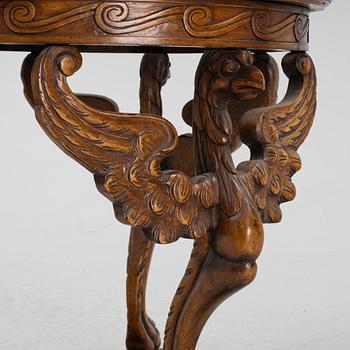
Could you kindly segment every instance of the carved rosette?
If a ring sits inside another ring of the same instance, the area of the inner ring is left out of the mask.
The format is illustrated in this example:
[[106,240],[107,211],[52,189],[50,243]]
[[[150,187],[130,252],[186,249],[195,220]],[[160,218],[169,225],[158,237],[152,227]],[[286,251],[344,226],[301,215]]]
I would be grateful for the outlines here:
[[[64,2],[56,0],[41,3],[39,8],[35,2],[27,0],[21,1],[9,1],[0,11],[3,21],[0,25],[0,33],[4,39],[2,41],[12,43],[15,35],[24,35],[22,43],[38,43],[55,42],[57,35],[60,35],[60,43],[77,43],[77,37],[80,44],[95,45],[153,45],[205,47],[236,47],[243,46],[253,48],[303,50],[307,49],[309,24],[307,10],[296,6],[290,6],[282,9],[281,5],[261,3],[257,2],[253,8],[250,1],[244,1],[238,5],[229,0],[225,4],[221,5],[207,1],[202,3],[182,1],[177,2],[133,1],[96,1],[92,2],[68,0]],[[84,32],[80,31],[83,24]]]

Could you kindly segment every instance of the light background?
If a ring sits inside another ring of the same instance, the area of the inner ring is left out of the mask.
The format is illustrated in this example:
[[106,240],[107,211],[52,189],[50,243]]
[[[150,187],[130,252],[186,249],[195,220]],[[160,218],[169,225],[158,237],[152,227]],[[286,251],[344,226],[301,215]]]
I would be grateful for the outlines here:
[[[0,216],[0,350],[102,350],[123,349],[126,329],[125,278],[128,229],[114,220],[111,204],[96,192],[91,175],[55,147],[40,129],[21,92],[19,69],[25,53],[0,53],[1,84],[0,147],[1,151]],[[297,200],[283,206],[284,219],[281,224],[266,226],[266,246],[258,262],[259,272],[255,282],[221,306],[207,324],[198,345],[199,350],[225,349],[248,350],[344,350],[350,348],[349,203],[349,130],[350,126],[349,103],[349,50],[348,46],[350,1],[336,0],[325,12],[313,14],[311,25],[311,54],[317,67],[319,83],[317,118],[309,138],[301,149],[304,167],[294,178],[298,191]],[[84,68],[69,81],[75,91],[103,94],[117,100],[123,111],[138,112],[138,67],[141,55],[84,54]],[[156,248],[149,284],[149,312],[163,330],[171,298],[184,271],[193,244],[189,241],[182,240],[175,244]],[[180,133],[188,130],[180,118],[181,107],[192,97],[194,74],[200,55],[172,55],[172,78],[164,89],[164,113],[177,127]],[[243,149],[235,158],[243,160],[249,154]],[[286,80],[282,78],[281,97],[285,90]]]

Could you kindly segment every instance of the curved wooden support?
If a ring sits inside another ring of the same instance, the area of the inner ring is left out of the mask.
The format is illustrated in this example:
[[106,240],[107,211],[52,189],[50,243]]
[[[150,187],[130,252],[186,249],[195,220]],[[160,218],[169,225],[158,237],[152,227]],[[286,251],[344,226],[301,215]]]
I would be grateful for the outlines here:
[[155,350],[159,348],[161,342],[159,332],[156,327],[154,321],[147,315],[146,306],[146,294],[148,275],[155,243],[150,242],[145,236],[141,228],[132,228],[130,233],[128,262],[127,269],[127,298],[128,320],[126,344],[127,349],[134,350]]
[[147,53],[143,56],[140,67],[140,107],[140,114],[151,114],[161,116],[163,115],[162,106],[161,89],[170,77],[170,62],[167,54]]
[[21,70],[21,77],[23,85],[23,92],[26,99],[32,108],[35,108],[34,103],[34,99],[31,81],[31,77],[32,71],[35,61],[37,58],[39,54],[35,52],[36,53],[33,52],[28,55],[23,62]]
[[170,314],[171,318],[174,312],[177,317],[175,334],[170,335],[169,332],[173,329],[169,324],[165,341],[164,350],[177,349],[190,350],[195,349],[198,340],[204,326],[211,315],[220,304],[235,293],[246,286],[254,280],[257,268],[255,262],[232,262],[221,257],[211,249],[207,250],[205,243],[201,242],[201,249],[195,248],[187,272],[188,275],[193,274],[193,276],[188,276],[184,281],[177,293],[178,295],[188,292],[186,299],[182,298],[183,303],[179,302],[182,308],[180,313],[176,312],[179,304],[173,304],[173,309]]
[[[30,105],[34,108],[34,100],[31,82],[31,77],[32,71],[35,61],[39,54],[38,52],[33,52],[26,57],[22,65],[21,74],[24,90],[24,95]],[[101,95],[89,94],[77,94],[80,100],[81,100],[88,105],[97,109],[113,112],[119,112],[119,107],[117,103],[111,99],[107,97]]]
[[[159,348],[161,341],[159,333],[154,323],[148,316],[146,310],[146,295],[147,281],[154,247],[154,243],[149,241],[146,237],[142,229],[133,227],[130,233],[127,275],[127,296],[128,318],[128,324],[126,344],[128,350],[154,350]],[[141,61],[140,74],[141,79],[140,86],[140,109],[141,113],[158,115],[162,116],[161,88],[166,82],[170,75],[170,63],[167,54],[160,54],[146,53]]]
[[[210,233],[206,239],[198,240],[195,244],[187,270],[173,301],[167,323],[164,350],[194,350],[201,332],[207,320],[217,307],[227,298],[248,284],[254,279],[256,272],[255,260],[261,252],[263,241],[263,231],[261,221],[245,189],[239,189],[231,156],[231,138],[236,130],[233,125],[229,111],[229,103],[232,98],[243,100],[255,100],[257,96],[265,87],[265,80],[261,71],[252,65],[253,61],[252,57],[247,51],[221,51],[205,53],[198,68],[196,79],[196,91],[193,103],[193,123],[197,168],[198,173],[212,171],[219,175],[221,187],[220,192],[222,207],[218,208],[218,227]],[[230,210],[239,202],[243,203],[237,213]],[[223,245],[229,244],[228,251]],[[231,189],[234,194],[228,194]]]

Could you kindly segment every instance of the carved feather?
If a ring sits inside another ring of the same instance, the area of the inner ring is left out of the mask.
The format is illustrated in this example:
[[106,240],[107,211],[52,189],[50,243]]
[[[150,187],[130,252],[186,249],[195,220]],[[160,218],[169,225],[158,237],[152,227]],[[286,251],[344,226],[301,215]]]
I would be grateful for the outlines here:
[[32,72],[32,95],[37,119],[50,138],[65,152],[94,174],[102,185],[103,192],[114,204],[118,219],[133,226],[142,227],[151,239],[160,243],[170,243],[181,237],[196,238],[201,237],[212,227],[212,209],[218,202],[218,180],[216,175],[209,173],[193,178],[179,171],[160,171],[160,161],[176,150],[178,137],[175,129],[169,121],[154,115],[135,115],[100,111],[87,105],[72,93],[65,79],[80,68],[82,60],[78,51],[71,47],[52,47],[43,51],[36,60]]
[[295,187],[291,180],[292,176],[301,168],[301,161],[297,151],[307,136],[314,120],[316,105],[316,82],[315,69],[311,59],[306,53],[293,53],[286,56],[282,63],[284,71],[290,80],[288,91],[282,102],[274,106],[255,109],[245,113],[240,122],[240,132],[242,140],[251,148],[251,160],[240,164],[238,168],[240,177],[247,186],[260,212],[262,219],[265,223],[278,222],[283,218],[279,205],[284,202],[293,200],[296,194]]

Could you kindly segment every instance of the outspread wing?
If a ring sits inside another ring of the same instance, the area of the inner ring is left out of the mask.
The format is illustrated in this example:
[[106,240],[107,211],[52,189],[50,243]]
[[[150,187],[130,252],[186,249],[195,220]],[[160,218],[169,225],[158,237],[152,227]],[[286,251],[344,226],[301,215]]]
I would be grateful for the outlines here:
[[176,131],[169,121],[153,115],[135,115],[100,111],[87,105],[72,93],[65,79],[80,68],[82,61],[79,51],[70,47],[51,47],[42,52],[35,62],[31,75],[31,93],[37,119],[50,138],[65,152],[94,174],[101,184],[103,193],[113,202],[118,219],[133,226],[142,227],[151,239],[160,243],[169,243],[181,237],[197,238],[203,236],[212,225],[212,209],[218,203],[218,181],[213,173],[191,178],[179,171],[160,171],[160,161],[176,150],[178,137]]
[[247,186],[260,212],[262,219],[265,223],[278,222],[283,218],[279,205],[284,202],[294,200],[296,192],[295,187],[291,180],[292,176],[301,168],[301,161],[297,151],[306,138],[314,120],[316,105],[316,82],[315,69],[311,58],[304,53],[291,53],[285,57],[282,63],[284,71],[290,80],[286,96],[281,103],[274,106],[255,109],[245,113],[240,122],[240,132],[242,141],[251,148],[251,160],[238,165],[239,176]]

